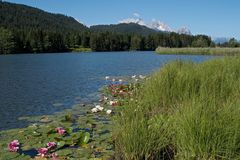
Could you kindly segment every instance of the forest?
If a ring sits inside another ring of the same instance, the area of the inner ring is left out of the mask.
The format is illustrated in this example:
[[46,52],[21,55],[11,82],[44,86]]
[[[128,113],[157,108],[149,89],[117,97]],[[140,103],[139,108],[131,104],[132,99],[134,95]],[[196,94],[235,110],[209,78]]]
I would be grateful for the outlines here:
[[[42,53],[65,52],[69,52],[75,49],[84,48],[89,48],[93,51],[127,51],[132,50],[143,51],[147,50],[151,51],[156,49],[158,47],[169,47],[173,48],[190,47],[214,47],[215,45],[211,38],[205,35],[195,35],[197,36],[180,34],[172,32],[159,32],[149,28],[135,24],[102,25],[93,26],[89,28],[80,23],[73,18],[65,15],[49,13],[39,9],[27,6],[5,2],[0,2],[0,54],[25,53]],[[224,46],[228,46],[235,47],[239,46],[238,42],[233,38],[230,43],[225,43]]]

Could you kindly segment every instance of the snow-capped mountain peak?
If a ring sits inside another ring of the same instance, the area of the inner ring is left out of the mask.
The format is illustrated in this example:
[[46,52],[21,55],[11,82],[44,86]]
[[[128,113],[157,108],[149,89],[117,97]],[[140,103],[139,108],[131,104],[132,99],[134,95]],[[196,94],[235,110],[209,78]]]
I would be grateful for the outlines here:
[[159,21],[154,20],[147,26],[150,28],[161,31],[172,32],[173,31],[169,26],[164,23]]
[[119,23],[125,23],[130,24],[128,23],[133,23],[148,27],[149,28],[159,31],[168,32],[175,32],[181,34],[183,34],[192,35],[190,30],[186,27],[181,27],[180,29],[176,30],[171,29],[168,25],[158,20],[153,19],[152,22],[148,23],[146,23],[142,18],[141,19],[139,14],[135,13],[132,18],[122,19],[124,20],[119,21]]
[[189,29],[186,27],[181,27],[181,28],[177,30],[177,33],[181,34],[192,35],[192,34],[190,30],[191,29]]
[[146,26],[145,22],[140,18],[126,18],[128,19],[124,19],[118,22],[121,23],[127,23],[125,24],[133,23],[141,25]]

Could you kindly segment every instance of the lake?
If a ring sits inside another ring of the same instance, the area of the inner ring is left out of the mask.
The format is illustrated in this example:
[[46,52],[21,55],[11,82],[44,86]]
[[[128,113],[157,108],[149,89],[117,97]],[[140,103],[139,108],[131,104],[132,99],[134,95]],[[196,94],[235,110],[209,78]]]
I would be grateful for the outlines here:
[[98,99],[98,92],[100,87],[106,84],[105,76],[112,76],[116,77],[121,76],[144,75],[148,75],[152,72],[158,69],[167,62],[178,59],[189,60],[196,62],[200,62],[212,58],[212,56],[192,55],[159,55],[152,52],[90,52],[92,53],[87,53],[35,54],[7,55],[1,55],[0,58],[0,124],[0,130],[23,127],[29,123],[25,121],[18,120],[20,117],[38,115],[51,114],[72,107],[74,104],[96,102]]

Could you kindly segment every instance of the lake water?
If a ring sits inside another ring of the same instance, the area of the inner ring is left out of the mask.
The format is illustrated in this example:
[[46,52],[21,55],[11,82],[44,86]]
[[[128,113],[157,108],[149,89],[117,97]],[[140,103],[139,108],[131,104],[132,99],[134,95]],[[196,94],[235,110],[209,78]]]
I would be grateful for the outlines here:
[[100,87],[106,83],[105,76],[129,76],[137,74],[147,75],[161,67],[164,63],[178,59],[189,60],[196,62],[198,62],[212,58],[211,56],[171,55],[158,55],[153,52],[107,52],[96,53],[82,53],[40,54],[2,55],[0,57],[0,130],[14,128],[23,127],[27,125],[27,122],[18,120],[18,118],[26,116],[50,114],[64,109],[69,108],[75,104],[82,103],[86,103],[99,100],[98,99],[97,93]]

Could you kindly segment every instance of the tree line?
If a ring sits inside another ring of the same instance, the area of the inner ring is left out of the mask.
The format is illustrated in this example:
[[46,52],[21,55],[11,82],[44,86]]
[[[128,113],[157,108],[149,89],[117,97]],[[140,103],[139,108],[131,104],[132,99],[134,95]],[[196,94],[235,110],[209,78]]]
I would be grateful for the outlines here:
[[8,29],[1,27],[0,30],[0,54],[21,53],[36,53],[59,52],[65,52],[70,51],[75,48],[90,48],[94,51],[125,51],[134,50],[143,51],[147,50],[151,51],[156,49],[158,46],[165,47],[208,47],[213,46],[213,42],[211,40],[208,36],[202,35],[195,36],[173,33],[157,33],[146,35],[137,34],[131,33],[126,33],[104,32],[92,32],[88,31],[80,32],[59,32],[49,31],[38,29],[25,30],[23,29]]
[[[205,35],[195,35],[197,36],[173,33],[161,32],[136,24],[101,25],[93,26],[89,28],[80,23],[73,18],[65,15],[49,13],[39,9],[28,6],[0,1],[0,54],[23,53],[31,53],[66,52],[81,48],[91,48],[92,51],[125,51],[134,50],[143,51],[147,50],[151,51],[156,49],[158,47],[174,47],[178,48],[183,47],[213,47],[217,45],[212,42],[211,38]],[[240,47],[239,42],[235,39],[230,39],[229,42],[222,44],[216,44],[221,47]]]

